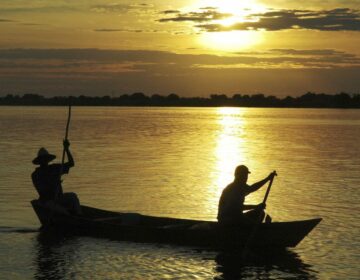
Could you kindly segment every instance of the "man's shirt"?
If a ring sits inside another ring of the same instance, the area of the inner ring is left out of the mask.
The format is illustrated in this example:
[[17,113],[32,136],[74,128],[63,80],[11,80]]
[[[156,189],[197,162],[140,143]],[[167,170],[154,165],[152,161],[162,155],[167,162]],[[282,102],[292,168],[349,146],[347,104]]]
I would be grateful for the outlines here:
[[239,185],[234,182],[226,187],[223,191],[219,201],[218,214],[218,220],[221,221],[232,219],[239,219],[242,217],[245,197],[251,192],[250,188],[247,184]]
[[39,195],[40,200],[55,200],[59,196],[63,194],[61,182],[61,175],[69,172],[70,167],[67,163],[62,166],[61,164],[53,164],[43,167],[37,167],[32,174],[32,180],[35,187]]

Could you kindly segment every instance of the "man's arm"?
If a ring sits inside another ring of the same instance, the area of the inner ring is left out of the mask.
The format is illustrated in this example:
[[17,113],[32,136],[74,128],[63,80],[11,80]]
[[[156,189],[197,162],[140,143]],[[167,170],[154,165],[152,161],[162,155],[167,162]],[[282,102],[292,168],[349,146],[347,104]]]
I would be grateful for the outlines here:
[[243,210],[250,210],[254,209],[258,207],[258,205],[243,205]]
[[273,172],[269,174],[266,178],[256,183],[255,183],[249,187],[249,193],[251,193],[257,191],[259,189],[269,181],[275,177],[276,173],[274,170]]

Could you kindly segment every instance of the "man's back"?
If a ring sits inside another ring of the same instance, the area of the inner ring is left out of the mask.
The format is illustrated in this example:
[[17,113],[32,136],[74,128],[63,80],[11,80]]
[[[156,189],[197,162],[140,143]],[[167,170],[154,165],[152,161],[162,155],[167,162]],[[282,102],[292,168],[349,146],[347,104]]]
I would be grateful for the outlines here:
[[245,197],[248,193],[248,188],[249,188],[246,184],[242,185],[233,182],[226,187],[223,191],[219,201],[218,214],[218,218],[217,216],[219,222],[231,219],[231,220],[236,219],[241,219],[243,211],[243,208]]
[[62,169],[60,164],[53,164],[45,166],[41,166],[35,169],[35,170],[32,174],[32,180],[35,187],[39,194],[41,200],[54,200],[57,196],[62,194],[61,175],[69,172],[69,167],[65,165]]

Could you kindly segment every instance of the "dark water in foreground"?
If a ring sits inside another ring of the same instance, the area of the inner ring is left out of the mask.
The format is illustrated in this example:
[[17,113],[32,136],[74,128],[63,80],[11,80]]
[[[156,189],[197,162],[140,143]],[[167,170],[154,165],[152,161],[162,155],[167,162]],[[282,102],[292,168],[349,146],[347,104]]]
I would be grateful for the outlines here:
[[[237,164],[246,163],[251,170],[250,183],[261,179],[275,168],[279,173],[269,197],[267,210],[276,221],[297,220],[320,217],[325,219],[298,247],[282,253],[276,252],[249,257],[248,261],[241,263],[237,255],[173,246],[131,243],[81,237],[45,235],[37,232],[39,224],[28,202],[36,196],[30,180],[30,175],[34,167],[31,163],[39,147],[44,146],[57,155],[61,155],[61,145],[66,119],[67,108],[15,107],[0,107],[0,279],[359,279],[360,211],[360,110],[348,110],[212,108],[201,109],[133,108],[74,108],[70,134],[71,146],[77,165],[64,179],[64,190],[77,192],[84,204],[109,210],[135,212],[153,215],[215,220],[216,216],[217,202],[222,189],[231,181],[234,168]],[[264,189],[248,198],[249,203],[260,202],[264,194]]]
[[317,279],[316,272],[312,266],[302,261],[299,255],[291,251],[266,253],[268,255],[254,256],[250,255],[247,261],[243,262],[239,261],[241,254],[214,252],[182,247],[153,245],[149,244],[139,244],[127,242],[113,242],[105,240],[82,237],[56,237],[52,235],[36,234],[30,234],[21,237],[22,241],[13,242],[14,237],[20,238],[20,235],[8,235],[8,240],[20,254],[5,262],[6,266],[1,272],[9,279],[24,279],[28,278],[43,279]]

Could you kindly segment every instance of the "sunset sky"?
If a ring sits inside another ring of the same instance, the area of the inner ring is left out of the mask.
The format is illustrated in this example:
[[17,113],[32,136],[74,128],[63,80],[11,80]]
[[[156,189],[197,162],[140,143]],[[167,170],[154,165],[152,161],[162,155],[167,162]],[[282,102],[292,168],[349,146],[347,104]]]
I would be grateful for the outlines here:
[[146,95],[175,93],[181,96],[206,96],[222,93],[230,96],[236,93],[248,94],[263,93],[267,95],[285,96],[289,95],[298,96],[308,91],[332,93],[343,92],[360,93],[360,0],[248,0],[180,0],[171,1],[155,0],[151,1],[63,0],[46,1],[0,0],[0,95],[12,94],[37,93],[49,96],[58,95],[117,95],[143,91]]

